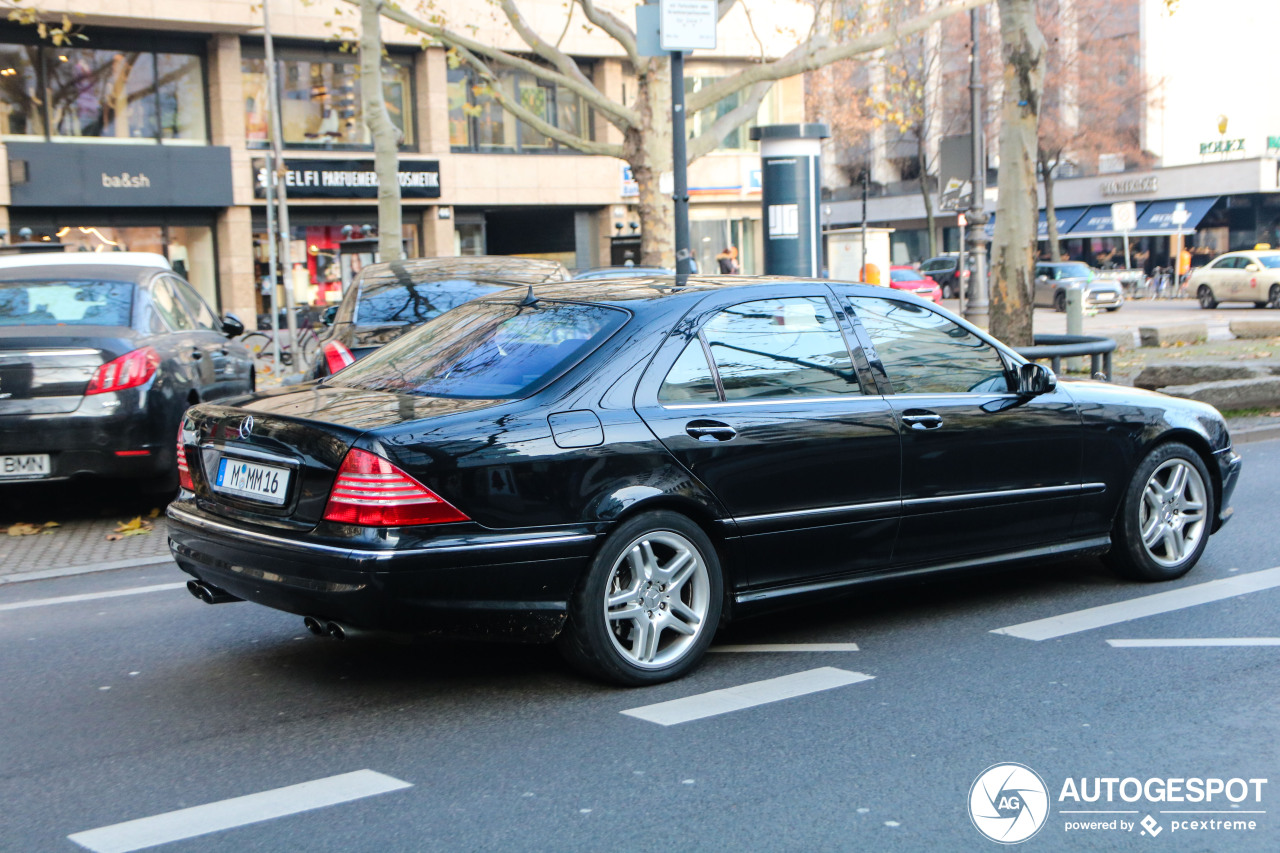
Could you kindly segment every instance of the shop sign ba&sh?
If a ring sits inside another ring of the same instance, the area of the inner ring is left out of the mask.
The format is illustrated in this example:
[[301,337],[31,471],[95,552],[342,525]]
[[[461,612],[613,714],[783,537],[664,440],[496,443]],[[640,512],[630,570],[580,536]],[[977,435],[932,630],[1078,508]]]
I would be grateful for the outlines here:
[[[290,198],[327,198],[342,199],[365,198],[372,199],[377,197],[378,183],[373,160],[286,159],[283,180]],[[438,161],[430,160],[409,161],[401,159],[398,170],[402,199],[432,199],[441,197],[440,177]],[[267,173],[265,160],[256,158],[253,162],[255,198],[265,198]]]

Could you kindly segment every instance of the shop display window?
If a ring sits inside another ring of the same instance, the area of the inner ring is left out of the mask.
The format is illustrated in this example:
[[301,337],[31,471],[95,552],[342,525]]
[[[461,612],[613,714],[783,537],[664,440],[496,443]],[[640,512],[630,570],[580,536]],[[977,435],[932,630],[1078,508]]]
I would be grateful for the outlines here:
[[[281,130],[284,144],[290,147],[345,150],[371,148],[372,140],[363,116],[359,66],[354,58],[338,59],[300,54],[284,50],[277,59]],[[251,148],[268,147],[270,138],[268,89],[265,58],[248,55],[241,62],[245,104],[247,142]],[[415,145],[412,106],[411,64],[394,58],[384,62],[382,70],[384,102],[391,120],[401,132],[403,148]]]
[[32,45],[0,45],[0,137],[44,137],[45,131],[42,91],[38,72],[40,47]]

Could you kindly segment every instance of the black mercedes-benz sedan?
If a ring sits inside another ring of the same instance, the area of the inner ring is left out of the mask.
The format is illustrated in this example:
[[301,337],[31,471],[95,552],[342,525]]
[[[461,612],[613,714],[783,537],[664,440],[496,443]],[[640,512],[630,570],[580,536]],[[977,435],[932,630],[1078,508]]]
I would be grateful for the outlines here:
[[594,676],[633,686],[675,678],[695,666],[723,621],[808,597],[828,597],[873,578],[1103,555],[1127,578],[1164,581],[1187,573],[1225,519],[1241,465],[1220,414],[1208,405],[1096,382],[1064,382],[953,315],[914,296],[871,286],[800,280],[693,277],[550,285],[481,297],[447,313],[322,382],[190,409],[179,442],[192,482],[168,508],[171,549],[196,595],[212,602],[243,599],[304,616],[312,631],[342,636],[356,630],[557,641],[570,661]]
[[502,256],[469,256],[445,258],[421,258],[375,264],[364,268],[338,304],[327,311],[324,320],[331,328],[321,335],[319,353],[306,372],[308,378],[319,379],[337,372],[415,327],[467,301],[511,287],[568,280],[568,271],[559,261]]
[[57,264],[45,256],[35,265],[6,264],[0,271],[0,486],[39,480],[63,480],[83,475],[145,480],[158,490],[177,489],[174,439],[184,408],[198,401],[242,395],[254,388],[252,361],[246,348],[233,340],[244,328],[232,315],[219,320],[191,285],[161,263],[113,261],[110,255],[72,256]]

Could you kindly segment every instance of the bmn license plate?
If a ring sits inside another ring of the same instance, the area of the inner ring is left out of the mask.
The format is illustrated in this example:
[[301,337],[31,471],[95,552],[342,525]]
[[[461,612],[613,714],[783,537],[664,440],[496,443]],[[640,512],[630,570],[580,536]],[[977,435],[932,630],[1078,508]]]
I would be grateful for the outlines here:
[[285,503],[291,473],[288,469],[265,465],[232,458],[223,457],[220,461],[214,487],[218,491],[250,498],[272,504],[281,505]]
[[47,477],[51,474],[50,456],[46,454],[29,454],[25,455],[0,455],[0,478],[28,478]]

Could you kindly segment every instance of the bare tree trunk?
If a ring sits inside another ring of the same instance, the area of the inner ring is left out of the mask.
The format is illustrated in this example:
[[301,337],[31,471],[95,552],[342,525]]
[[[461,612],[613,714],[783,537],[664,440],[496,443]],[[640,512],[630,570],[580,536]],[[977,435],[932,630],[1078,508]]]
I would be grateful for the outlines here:
[[1034,0],[999,0],[1003,66],[1003,98],[1000,143],[999,203],[993,245],[990,296],[990,331],[1011,346],[1027,346],[1033,343],[1032,316],[1035,255],[1038,220],[1036,172],[1038,121],[1044,74],[1045,41],[1036,23]]
[[924,139],[918,139],[917,155],[920,175],[920,187],[926,215],[928,242],[928,257],[933,257],[938,254],[937,249],[936,218],[932,204],[931,188],[928,173]]
[[1047,238],[1051,261],[1056,262],[1061,261],[1060,237],[1058,232],[1054,191],[1055,182],[1054,171],[1061,157],[1057,157],[1051,161],[1046,158],[1041,159],[1041,169],[1045,191],[1045,208],[1047,227]]
[[660,188],[661,176],[672,172],[672,131],[671,126],[670,71],[668,63],[650,61],[648,71],[639,74],[636,107],[642,118],[640,126],[646,130],[633,129],[627,132],[625,140],[625,158],[630,165],[638,187],[637,205],[641,224],[641,257],[636,264],[675,268],[674,245],[674,205],[671,197],[662,193]]
[[361,0],[361,32],[359,46],[361,73],[361,96],[364,119],[373,141],[375,156],[375,171],[378,181],[378,213],[379,259],[384,262],[404,259],[403,232],[398,163],[400,132],[386,111],[381,68],[383,52],[380,24],[384,0]]

